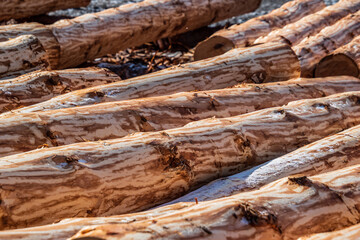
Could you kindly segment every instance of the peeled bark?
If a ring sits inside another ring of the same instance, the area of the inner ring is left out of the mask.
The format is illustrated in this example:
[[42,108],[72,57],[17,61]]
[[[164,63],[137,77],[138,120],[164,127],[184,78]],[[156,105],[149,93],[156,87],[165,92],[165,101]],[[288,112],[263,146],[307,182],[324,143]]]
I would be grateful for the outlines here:
[[354,38],[351,42],[344,46],[339,48],[329,55],[325,57],[316,65],[315,70],[315,77],[338,76],[346,74],[351,76],[360,77],[360,35],[359,37]]
[[358,224],[351,227],[346,228],[341,230],[330,232],[316,234],[308,237],[302,237],[297,240],[358,240],[360,235],[360,224]]
[[25,35],[9,40],[5,42],[0,42],[0,78],[22,75],[28,72],[35,71],[41,69],[46,69],[49,64],[48,62],[47,55],[43,47],[39,41],[35,36],[31,35]]
[[2,0],[0,3],[0,21],[12,19],[24,18],[27,17],[43,14],[53,11],[62,9],[83,7],[87,6],[90,2],[90,0],[48,0],[44,1],[34,0]]
[[257,189],[264,185],[281,178],[293,175],[304,175],[308,176],[332,171],[353,165],[360,164],[360,127],[359,125],[349,129],[300,148],[290,153],[268,162],[240,173],[224,178],[216,180],[186,195],[166,204],[167,205],[182,202],[192,201],[196,198],[200,201],[205,201],[212,200],[217,198],[230,196],[242,192]]
[[270,108],[252,113],[229,118],[217,119],[208,119],[191,123],[183,127],[160,132],[138,133],[119,139],[104,141],[79,143],[66,146],[35,150],[30,152],[0,158],[0,194],[2,202],[0,209],[1,229],[7,229],[51,223],[67,217],[96,216],[106,216],[145,209],[175,198],[216,178],[229,175],[288,153],[300,147],[360,123],[360,92],[353,92],[334,95],[324,98],[293,102],[284,107]]
[[222,118],[234,116],[270,107],[281,106],[295,100],[323,97],[337,93],[349,91],[360,91],[360,80],[352,77],[335,77],[320,79],[301,79],[278,83],[272,83],[261,85],[243,85],[238,88],[226,89],[201,92],[189,92],[157,97],[99,104],[81,107],[49,111],[18,114],[11,114],[1,119],[0,132],[0,147],[0,157],[32,150],[44,146],[52,147],[87,141],[105,140],[123,137],[129,134],[137,132],[159,131],[183,126],[193,121],[214,117]]
[[139,98],[166,95],[179,92],[199,90],[209,90],[230,87],[243,82],[251,82],[260,83],[282,81],[294,78],[298,78],[300,74],[300,66],[297,57],[288,45],[279,43],[271,43],[271,44],[244,49],[235,49],[221,56],[214,58],[182,65],[146,75],[119,82],[76,91],[56,97],[42,103],[16,110],[16,112],[27,112],[42,111],[79,106],[90,105],[96,103],[125,100]]
[[293,46],[299,44],[302,40],[306,38],[317,34],[324,28],[332,25],[349,14],[357,12],[360,8],[360,2],[357,0],[340,0],[339,2],[333,5],[327,7],[320,11],[313,14],[309,15],[294,23],[288,25],[281,29],[272,32],[266,36],[258,38],[254,43],[257,44],[261,43],[265,43],[274,41],[285,42]]
[[354,14],[352,14],[344,18],[333,25],[323,29],[322,31],[315,36],[305,39],[299,44],[293,48],[298,57],[301,63],[301,75],[304,77],[313,77],[316,64],[324,57],[328,54],[333,52],[338,48],[352,41],[352,39],[360,34],[360,10]]
[[110,224],[97,226],[85,227],[70,239],[188,239],[254,239],[258,240],[263,239],[277,240],[284,239],[295,239],[304,235],[328,231],[338,230],[358,223],[360,215],[358,210],[360,199],[360,164],[351,167],[312,177],[291,177],[282,179],[265,186],[257,191],[242,193],[231,197],[193,204],[187,208],[169,213],[165,215],[148,220],[124,224]]
[[98,68],[86,68],[82,69],[59,70],[55,71],[39,71],[20,76],[16,78],[0,81],[0,112],[4,112],[42,102],[51,99],[51,98],[68,92],[85,88],[119,81],[120,77],[110,71]]
[[22,23],[24,24],[8,25],[0,26],[0,42],[7,41],[10,39],[15,38],[22,35],[33,35],[37,37],[42,45],[46,51],[51,69],[57,69],[60,56],[60,47],[50,28],[41,24],[37,23]]
[[215,33],[207,39],[196,46],[194,54],[194,59],[199,60],[220,55],[236,47],[247,47],[253,44],[256,39],[269,33],[273,30],[283,27],[288,24],[296,21],[310,14],[318,11],[322,9],[326,6],[323,0],[295,0],[286,3],[281,7],[272,11],[268,14],[251,19],[244,23],[238,25],[234,25],[226,29],[221,30]]

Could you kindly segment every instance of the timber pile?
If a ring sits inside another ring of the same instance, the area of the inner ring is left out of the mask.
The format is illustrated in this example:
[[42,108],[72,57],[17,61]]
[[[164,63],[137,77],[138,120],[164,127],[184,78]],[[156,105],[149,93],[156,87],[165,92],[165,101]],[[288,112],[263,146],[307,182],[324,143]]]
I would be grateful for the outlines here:
[[[0,27],[0,78],[8,78],[0,81],[0,231],[0,239],[229,239],[326,239],[346,234],[349,239],[358,236],[360,193],[360,88],[359,69],[360,0],[342,0],[327,8],[322,0],[294,0],[265,15],[216,33],[197,47],[194,58],[201,60],[122,81],[114,72],[97,68],[59,69],[71,67],[122,49],[182,33],[219,20],[256,9],[262,1],[214,0],[177,1],[167,0],[148,0],[47,25],[26,23]],[[50,1],[35,12],[37,1],[26,0],[14,5],[16,1],[6,0],[8,9],[2,18],[16,17],[24,12],[31,15],[71,6],[65,1]],[[88,0],[78,0],[70,4],[87,4]],[[17,13],[9,9],[23,5]],[[165,206],[141,212],[160,204]],[[153,54],[150,61],[158,61]],[[317,78],[299,77],[330,76]]]

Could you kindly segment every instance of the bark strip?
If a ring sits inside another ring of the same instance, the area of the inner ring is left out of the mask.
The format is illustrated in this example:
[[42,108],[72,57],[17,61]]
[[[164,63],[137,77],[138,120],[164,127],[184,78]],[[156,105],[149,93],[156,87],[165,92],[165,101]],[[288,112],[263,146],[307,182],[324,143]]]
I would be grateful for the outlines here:
[[349,14],[357,12],[360,8],[360,2],[357,0],[340,0],[339,2],[333,5],[327,7],[320,11],[313,14],[309,15],[294,23],[288,25],[281,29],[276,30],[267,35],[268,36],[258,38],[254,43],[256,44],[269,42],[274,41],[286,42],[292,46],[299,44],[302,40],[306,38],[317,34],[324,28],[332,25]]
[[306,16],[322,9],[326,6],[323,0],[295,0],[286,3],[279,8],[274,10],[268,14],[254,18],[253,18],[246,22],[238,25],[234,25],[226,29],[221,30],[215,33],[207,39],[196,46],[194,54],[194,59],[199,60],[220,55],[236,47],[247,47],[253,44],[256,39],[267,34],[276,29],[281,28],[288,24],[295,22]]
[[324,28],[321,32],[316,35],[303,40],[303,41],[294,47],[293,48],[299,59],[301,63],[301,75],[304,77],[313,77],[316,64],[318,64],[320,60],[328,54],[331,53],[341,46],[345,45],[353,40],[353,38],[360,35],[360,10],[354,14],[351,14],[331,26]]
[[[50,67],[52,69],[57,69],[60,56],[60,47],[50,28],[39,23],[22,23],[24,24],[8,25],[0,26],[0,42],[8,41],[10,39],[15,38],[22,35],[33,35],[37,37],[44,48],[48,56]],[[60,2],[62,1],[57,1]]]
[[302,237],[297,240],[355,240],[359,239],[360,233],[360,224],[358,224],[341,230],[330,232],[316,234],[308,237]]
[[305,146],[285,155],[256,167],[228,177],[216,180],[186,195],[166,204],[169,205],[174,203],[192,201],[196,198],[200,201],[205,201],[212,200],[217,198],[230,196],[242,192],[257,189],[264,185],[281,178],[293,175],[306,176],[323,173],[339,169],[353,165],[360,164],[360,126],[358,125],[350,129],[320,140],[311,144]]
[[273,240],[288,239],[295,239],[304,235],[328,231],[339,230],[358,223],[360,215],[359,211],[360,193],[360,164],[351,167],[311,177],[288,177],[269,184],[256,191],[241,193],[232,197],[216,199],[212,201],[202,202],[181,210],[170,212],[165,215],[148,220],[124,224],[111,224],[87,227],[83,229],[70,239],[109,239],[189,239],[269,239]]
[[53,11],[58,10],[71,8],[86,7],[90,2],[90,0],[47,0],[43,1],[35,0],[2,0],[0,3],[0,21],[22,18],[43,14]]
[[213,117],[221,118],[234,116],[266,108],[285,105],[291,101],[303,99],[317,98],[348,91],[360,91],[360,80],[352,77],[335,77],[320,79],[297,79],[284,82],[259,85],[242,85],[236,88],[199,92],[187,92],[164,96],[92,105],[87,106],[49,111],[18,114],[10,114],[0,120],[0,136],[0,157],[32,150],[44,146],[52,147],[87,141],[105,140],[123,137],[129,134],[137,132],[159,131],[183,126],[190,122]]
[[0,112],[10,111],[21,107],[39,103],[50,99],[53,97],[72,91],[86,88],[114,82],[121,80],[117,75],[107,70],[98,68],[85,68],[83,69],[55,70],[51,71],[37,71],[11,79],[0,81]]
[[49,64],[46,53],[43,47],[40,42],[35,36],[31,35],[27,35],[23,36],[20,36],[14,39],[9,40],[4,42],[0,42],[0,78],[4,78],[8,77],[21,75],[29,72],[47,68]]
[[199,90],[197,91],[220,89],[233,86],[237,84],[245,82],[256,83],[261,83],[283,81],[294,78],[298,78],[300,74],[300,65],[297,57],[288,45],[280,43],[272,43],[270,44],[244,49],[235,49],[223,55],[214,58],[181,65],[143,76],[136,77],[128,80],[76,91],[56,97],[42,103],[16,110],[15,112],[28,112],[41,111],[79,106],[90,105],[96,103],[125,100],[139,98],[158,96],[181,92]]
[[252,113],[229,118],[217,119],[208,119],[191,123],[183,127],[160,132],[138,133],[119,139],[104,141],[79,143],[53,148],[35,150],[30,152],[0,158],[0,190],[1,202],[0,209],[1,229],[17,228],[51,223],[67,217],[83,217],[108,216],[145,209],[166,202],[179,196],[214,179],[236,173],[248,168],[283,155],[305,145],[358,124],[360,124],[360,92],[352,92],[335,95],[324,98],[293,102],[284,107],[270,108]]
[[351,42],[344,46],[339,48],[329,55],[325,57],[316,65],[315,70],[315,77],[339,76],[344,75],[348,75],[356,77],[360,77],[360,35],[359,37],[354,38]]

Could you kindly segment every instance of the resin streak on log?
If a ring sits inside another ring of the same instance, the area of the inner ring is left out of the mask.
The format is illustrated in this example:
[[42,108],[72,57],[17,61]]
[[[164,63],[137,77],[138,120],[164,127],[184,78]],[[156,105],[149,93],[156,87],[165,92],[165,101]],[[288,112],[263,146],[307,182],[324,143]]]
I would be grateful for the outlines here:
[[221,30],[215,33],[204,41],[198,44],[195,50],[194,57],[195,60],[199,60],[220,55],[230,50],[235,47],[247,47],[253,44],[256,39],[269,33],[275,29],[281,28],[288,24],[296,21],[310,14],[320,10],[326,6],[323,0],[295,0],[286,3],[282,6],[265,15],[253,18],[244,23],[238,25],[234,25],[226,29]]
[[0,112],[10,111],[21,107],[39,103],[50,99],[53,97],[72,91],[109,83],[112,83],[121,80],[116,74],[110,72],[110,71],[98,68],[85,68],[83,69],[55,70],[53,71],[38,71],[30,73],[14,78],[0,81]]
[[191,123],[183,127],[160,132],[138,133],[119,139],[104,141],[79,143],[58,147],[40,149],[25,153],[0,158],[0,192],[1,202],[0,209],[1,229],[7,229],[51,223],[67,217],[100,216],[107,216],[146,209],[173,199],[214,179],[236,173],[288,153],[305,145],[358,124],[360,124],[360,92],[350,92],[317,99],[303,100],[289,103],[286,107],[270,108],[247,114],[229,118],[215,119],[207,119]]
[[245,82],[256,83],[261,83],[283,81],[300,77],[300,64],[297,57],[288,45],[280,43],[272,43],[245,49],[235,49],[223,55],[213,58],[186,64],[146,75],[119,82],[76,91],[56,97],[44,102],[17,110],[16,112],[28,112],[41,111],[87,105],[97,103],[133,99],[138,98],[158,96],[187,91],[220,89],[233,86],[237,84]]
[[332,94],[355,90],[360,92],[360,80],[352,77],[335,77],[320,79],[297,79],[284,82],[259,85],[242,85],[236,88],[216,90],[201,92],[188,92],[171,95],[125,101],[105,103],[80,107],[40,112],[16,114],[10,114],[6,117],[0,118],[0,157],[32,150],[43,146],[58,146],[80,142],[103,140],[118,138],[137,132],[159,131],[183,126],[190,122],[213,117],[221,118],[234,116],[266,108],[280,106],[295,100],[324,97]]

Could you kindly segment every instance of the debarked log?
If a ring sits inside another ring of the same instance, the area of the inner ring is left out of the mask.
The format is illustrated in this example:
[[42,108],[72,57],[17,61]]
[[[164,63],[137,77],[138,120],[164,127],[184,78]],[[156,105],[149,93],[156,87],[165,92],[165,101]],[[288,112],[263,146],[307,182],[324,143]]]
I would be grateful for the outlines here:
[[298,58],[288,45],[280,43],[272,43],[245,49],[235,49],[223,55],[213,58],[186,64],[174,67],[150,74],[119,82],[99,86],[76,91],[56,97],[44,102],[31,106],[16,110],[14,112],[30,112],[73,107],[93,104],[97,103],[166,95],[179,92],[192,91],[196,90],[200,91],[227,88],[243,82],[257,83],[261,83],[283,81],[300,77],[300,64]]
[[254,43],[257,44],[263,43],[267,43],[272,41],[276,41],[285,42],[293,46],[299,44],[302,40],[306,38],[317,34],[324,28],[332,25],[349,14],[354,13],[360,9],[360,2],[357,0],[340,0],[339,2],[333,5],[327,7],[320,11],[313,14],[309,15],[294,23],[288,25],[281,29],[276,30],[272,32],[266,36],[258,38]]
[[0,212],[0,229],[18,228],[50,223],[69,217],[84,217],[107,216],[146,209],[173,199],[214,179],[236,173],[288,153],[305,145],[358,124],[360,124],[360,92],[350,92],[317,99],[303,100],[290,103],[284,107],[270,108],[247,114],[229,118],[203,120],[191,123],[181,128],[149,133],[138,133],[119,139],[104,141],[79,143],[58,147],[41,149],[0,158],[0,195],[1,199]]
[[354,37],[360,36],[360,10],[357,13],[351,14],[339,21],[333,25],[325,28],[320,32],[316,35],[303,40],[303,41],[294,47],[293,48],[299,59],[301,63],[301,75],[304,77],[313,77],[315,67],[323,57],[330,53],[334,51],[338,48],[352,41]]
[[360,194],[360,164],[351,167],[311,177],[300,177],[296,176],[285,178],[269,184],[256,191],[242,193],[229,197],[203,202],[195,203],[184,209],[176,211],[148,220],[124,224],[118,223],[86,227],[70,239],[74,240],[89,239],[208,239],[237,239],[241,240],[254,239],[258,240],[263,239],[279,240],[284,239],[295,239],[302,236],[315,233],[338,230],[357,224],[360,216],[359,210]]
[[332,77],[320,79],[299,79],[276,83],[270,83],[261,85],[253,84],[243,84],[235,88],[198,92],[187,92],[164,96],[98,104],[81,107],[54,110],[50,111],[15,114],[10,114],[6,117],[0,118],[0,157],[32,150],[41,147],[47,147],[60,146],[79,142],[115,139],[137,132],[159,131],[183,126],[190,122],[213,117],[223,118],[247,113],[266,108],[285,105],[291,101],[303,99],[317,98],[348,91],[360,91],[360,80],[352,77]]
[[344,74],[352,76],[360,77],[360,35],[359,37],[354,38],[351,42],[344,46],[339,48],[329,55],[325,57],[316,65],[314,77],[339,76]]
[[275,29],[281,28],[288,24],[296,21],[310,14],[320,10],[326,6],[323,0],[295,0],[286,3],[282,6],[265,15],[253,18],[244,23],[238,25],[234,25],[226,29],[218,31],[208,38],[197,45],[194,54],[194,59],[199,60],[220,55],[236,47],[247,47],[253,44],[256,39],[269,33]]
[[0,113],[13,110],[14,109],[39,103],[50,99],[53,97],[72,91],[119,81],[120,77],[113,73],[107,70],[98,68],[84,68],[82,69],[54,70],[52,71],[38,71],[30,73],[14,78],[0,81]]
[[71,8],[86,7],[90,2],[90,0],[60,0],[62,1],[54,0],[48,0],[44,1],[34,0],[2,0],[0,3],[0,21],[12,19],[15,19],[28,17],[42,14],[57,10]]
[[300,148],[290,153],[250,169],[234,175],[220,179],[214,181],[186,195],[164,205],[169,205],[174,203],[192,201],[196,198],[200,201],[205,201],[212,200],[217,198],[230,196],[242,192],[260,188],[262,186],[278,179],[292,175],[303,176],[313,175],[327,172],[339,169],[353,165],[360,164],[360,125],[354,127],[334,135],[325,138]]
[[49,64],[46,53],[43,47],[40,42],[35,36],[31,35],[24,35],[4,42],[0,42],[0,78],[8,78],[8,77],[21,75],[29,72],[47,68]]

